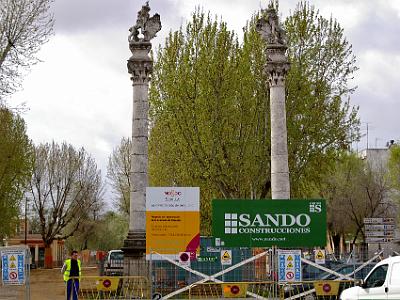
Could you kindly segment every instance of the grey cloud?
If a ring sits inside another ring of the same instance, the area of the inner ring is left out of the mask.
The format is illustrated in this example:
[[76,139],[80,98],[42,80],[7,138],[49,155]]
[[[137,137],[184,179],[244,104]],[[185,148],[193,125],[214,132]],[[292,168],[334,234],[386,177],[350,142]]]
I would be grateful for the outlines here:
[[[73,34],[80,31],[91,31],[100,29],[106,27],[118,27],[125,26],[128,28],[136,22],[137,13],[141,8],[145,1],[131,0],[56,0],[53,5],[52,9],[54,13],[56,21],[56,33]],[[169,0],[156,0],[150,2],[151,14],[158,13],[162,16],[162,20],[175,19],[174,12],[176,9],[174,2]]]
[[396,11],[384,6],[380,7],[378,11],[375,7],[371,5],[368,10],[368,13],[364,15],[362,22],[358,24],[355,28],[349,32],[349,41],[354,45],[355,49],[363,49],[363,51],[376,48],[379,48],[386,52],[400,52],[400,44],[398,38],[400,34],[400,19]]
[[351,100],[352,104],[360,106],[359,114],[362,124],[361,128],[364,135],[359,144],[360,149],[366,148],[366,123],[368,123],[369,130],[368,134],[369,144],[370,147],[384,147],[387,142],[392,139],[398,141],[400,138],[397,103],[393,96],[400,93],[400,89],[396,87],[392,87],[392,90],[386,95],[373,95],[365,89],[360,88],[352,98]]

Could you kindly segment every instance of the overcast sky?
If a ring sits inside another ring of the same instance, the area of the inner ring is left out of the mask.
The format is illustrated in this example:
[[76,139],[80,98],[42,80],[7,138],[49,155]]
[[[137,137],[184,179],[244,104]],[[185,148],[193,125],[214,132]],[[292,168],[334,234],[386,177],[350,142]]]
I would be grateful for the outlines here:
[[[126,61],[130,55],[127,38],[129,28],[136,23],[137,13],[146,1],[130,0],[55,0],[53,7],[55,19],[55,34],[39,53],[42,62],[35,66],[23,82],[23,90],[12,97],[10,102],[13,106],[25,102],[29,110],[24,115],[28,128],[28,133],[35,143],[57,141],[66,141],[78,147],[82,146],[93,155],[105,175],[108,156],[119,143],[122,137],[128,137],[131,133],[132,86],[127,72]],[[362,133],[366,134],[367,122],[369,129],[369,147],[383,147],[391,139],[400,140],[400,103],[398,97],[400,93],[400,0],[314,0],[309,2],[317,7],[323,16],[336,18],[345,30],[345,35],[353,47],[359,70],[355,75],[354,85],[359,86],[351,99],[352,104],[360,107],[359,115],[362,122]],[[162,30],[153,41],[153,47],[162,46],[168,32],[184,26],[197,5],[228,22],[229,28],[239,33],[251,15],[268,4],[268,0],[150,0],[151,14],[157,13],[161,14]],[[280,0],[280,15],[284,18],[294,9],[298,0]],[[365,136],[358,145],[359,150],[367,147]]]

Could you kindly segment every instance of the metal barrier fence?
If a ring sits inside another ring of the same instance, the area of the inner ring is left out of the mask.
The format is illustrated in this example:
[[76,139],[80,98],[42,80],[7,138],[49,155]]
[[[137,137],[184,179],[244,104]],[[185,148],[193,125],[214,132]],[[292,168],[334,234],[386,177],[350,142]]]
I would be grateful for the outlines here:
[[[151,299],[151,284],[147,278],[138,276],[82,276],[80,281],[76,278],[70,278],[71,282],[75,280],[79,281],[78,297],[80,300],[93,299]],[[71,284],[71,290],[69,294],[76,293],[75,285]],[[67,290],[64,292],[67,294]]]
[[258,282],[242,282],[206,283],[195,284],[191,285],[186,298],[193,299],[208,299],[235,298],[278,299],[286,300],[293,299],[304,299],[333,300],[338,298],[342,290],[349,287],[354,286],[354,281],[348,280],[332,281],[312,281],[281,284],[272,281]]
[[[231,256],[229,264],[224,264],[222,260],[222,253],[226,250],[209,247],[203,247],[196,259],[184,261],[177,257],[173,258],[157,253],[148,260],[137,260],[135,267],[130,263],[129,267],[139,271],[132,273],[148,277],[151,282],[151,295],[157,295],[165,299],[188,298],[194,289],[204,289],[204,295],[220,295],[223,291],[222,284],[227,282],[232,283],[247,283],[247,291],[258,297],[270,297],[283,299],[287,296],[291,299],[315,299],[317,289],[313,285],[316,280],[324,282],[346,280],[347,285],[359,279],[363,279],[381,257],[382,252],[378,253],[367,262],[343,261],[334,261],[328,260],[322,265],[301,257],[302,267],[302,282],[287,284],[278,281],[278,270],[276,266],[276,257],[270,249],[231,248],[229,254]],[[103,275],[122,275],[127,270],[126,262],[121,261],[108,262],[109,266],[105,265]],[[322,299],[333,299],[338,296],[331,296],[324,294]],[[346,287],[344,283],[340,283],[339,291]],[[198,296],[203,295],[198,292]],[[332,283],[333,287],[337,285]]]

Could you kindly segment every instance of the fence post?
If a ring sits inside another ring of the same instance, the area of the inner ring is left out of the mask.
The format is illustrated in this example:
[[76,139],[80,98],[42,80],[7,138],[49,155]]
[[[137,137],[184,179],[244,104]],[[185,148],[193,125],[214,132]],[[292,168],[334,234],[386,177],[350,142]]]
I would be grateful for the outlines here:
[[25,268],[26,268],[25,272],[26,276],[25,289],[25,300],[30,300],[30,274],[31,256],[30,249],[29,246],[26,250],[26,257]]

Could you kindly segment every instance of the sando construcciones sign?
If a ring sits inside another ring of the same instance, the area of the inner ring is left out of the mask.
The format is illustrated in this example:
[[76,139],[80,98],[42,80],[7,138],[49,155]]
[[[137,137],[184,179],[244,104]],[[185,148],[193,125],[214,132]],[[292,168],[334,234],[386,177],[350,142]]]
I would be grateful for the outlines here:
[[320,246],[322,247],[326,245],[326,207],[325,200],[299,200],[295,199],[287,200],[246,200],[224,199],[222,200],[213,200],[212,205],[212,226],[213,236],[217,238],[221,246],[232,247],[268,247],[272,246],[285,247],[309,247]]

